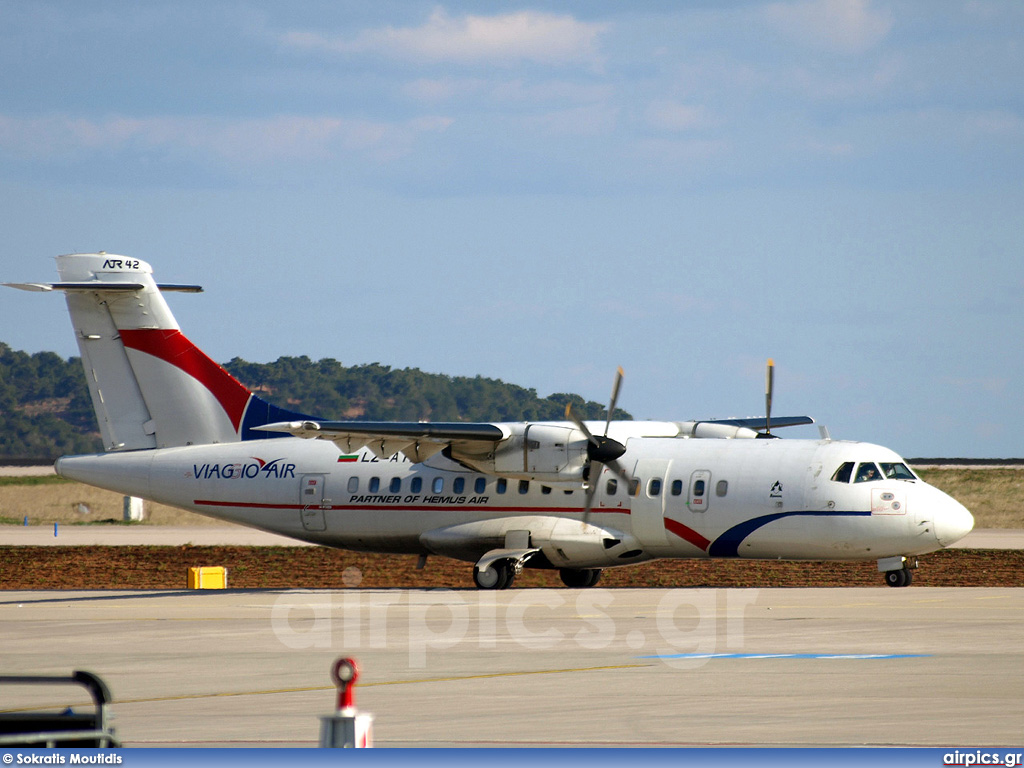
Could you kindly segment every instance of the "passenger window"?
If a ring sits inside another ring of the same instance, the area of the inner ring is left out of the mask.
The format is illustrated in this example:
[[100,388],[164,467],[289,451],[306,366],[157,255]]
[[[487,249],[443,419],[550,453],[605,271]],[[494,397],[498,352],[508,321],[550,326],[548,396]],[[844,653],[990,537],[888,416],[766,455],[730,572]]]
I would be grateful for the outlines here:
[[443,477],[434,477],[432,484],[432,492],[435,494],[439,494],[443,492],[444,482]]
[[854,465],[854,462],[845,462],[837,469],[831,478],[832,481],[843,483],[849,483],[851,478]]
[[616,494],[617,488],[617,479],[612,478],[607,481],[606,487],[606,491],[607,495],[612,496]]
[[552,488],[548,486],[542,486],[541,490],[543,495],[547,495],[551,494],[552,490]]
[[529,481],[525,480],[519,480],[518,490],[519,494],[526,494],[529,489]]
[[651,497],[656,497],[660,495],[662,488],[662,482],[661,478],[653,478],[649,481],[648,490],[648,495]]
[[671,494],[674,496],[681,496],[683,488],[683,484],[681,480],[674,480],[671,485]]
[[724,480],[719,480],[716,486],[716,495],[719,497],[726,497],[728,490],[728,481]]
[[421,492],[422,488],[422,483],[423,481],[421,477],[417,476],[411,480],[410,489],[411,494],[417,494]]
[[389,493],[396,494],[400,492],[401,484],[401,479],[397,477],[391,479],[389,486]]
[[359,478],[356,476],[354,476],[349,478],[347,486],[349,493],[354,493],[358,491],[359,483]]
[[881,463],[881,469],[887,479],[906,480],[917,480],[917,478],[911,470],[903,463]]
[[481,494],[485,492],[486,488],[486,478],[482,477],[476,477],[474,484],[474,489],[476,494]]
[[372,477],[369,482],[369,493],[378,493],[380,486],[380,479],[377,477]]
[[694,497],[703,497],[706,489],[706,482],[702,479],[697,479],[694,484]]
[[855,479],[855,483],[876,481],[881,479],[881,475],[874,463],[861,463],[858,468]]
[[499,478],[496,483],[495,489],[498,494],[502,494],[506,493],[507,487],[507,480],[504,478]]
[[630,496],[635,496],[638,494],[640,486],[640,479],[630,479],[628,486],[628,492]]
[[465,479],[461,477],[458,477],[453,480],[452,490],[454,494],[459,495],[463,494],[465,487]]

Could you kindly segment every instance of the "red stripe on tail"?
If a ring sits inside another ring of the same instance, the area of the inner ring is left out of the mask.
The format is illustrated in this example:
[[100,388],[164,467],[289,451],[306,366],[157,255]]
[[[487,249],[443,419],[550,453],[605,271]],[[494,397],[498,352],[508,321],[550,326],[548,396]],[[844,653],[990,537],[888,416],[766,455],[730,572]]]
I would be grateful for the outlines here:
[[182,334],[180,330],[154,329],[120,330],[121,340],[126,347],[146,353],[177,367],[203,384],[220,403],[236,430],[238,430],[251,392],[222,367],[211,359]]

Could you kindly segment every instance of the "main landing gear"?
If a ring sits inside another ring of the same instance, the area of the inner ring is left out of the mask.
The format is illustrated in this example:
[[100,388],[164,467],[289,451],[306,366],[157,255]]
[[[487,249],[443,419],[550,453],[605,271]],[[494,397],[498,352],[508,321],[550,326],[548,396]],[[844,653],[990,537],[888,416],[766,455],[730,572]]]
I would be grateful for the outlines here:
[[[478,566],[474,566],[473,573],[474,582],[479,589],[498,590],[510,588],[516,577],[521,573],[522,565],[516,561],[505,559],[492,562],[486,569],[481,570]],[[576,588],[585,588],[595,586],[601,578],[602,569],[560,569],[559,573],[562,581],[567,587]]]
[[473,577],[476,586],[481,589],[492,589],[497,590],[510,588],[517,575],[521,572],[521,565],[517,568],[513,562],[506,559],[493,562],[486,570],[481,570],[478,566],[474,566]]
[[903,587],[911,585],[913,578],[913,570],[919,566],[916,558],[910,559],[903,557],[892,557],[878,560],[878,570],[884,572],[885,583],[891,587]]
[[602,573],[602,569],[560,569],[559,573],[562,581],[567,587],[576,588],[587,588],[595,586],[600,579]]

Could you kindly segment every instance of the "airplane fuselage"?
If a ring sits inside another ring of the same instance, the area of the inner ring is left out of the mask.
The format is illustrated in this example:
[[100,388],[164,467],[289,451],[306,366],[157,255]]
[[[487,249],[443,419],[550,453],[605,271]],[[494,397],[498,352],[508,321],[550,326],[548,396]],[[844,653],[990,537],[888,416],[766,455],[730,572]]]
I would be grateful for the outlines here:
[[634,437],[626,440],[635,493],[606,470],[599,480],[593,508],[584,524],[584,490],[472,472],[440,456],[415,464],[398,454],[382,461],[367,450],[345,455],[331,442],[286,438],[62,458],[56,467],[62,476],[323,545],[363,551],[443,555],[473,561],[513,531],[525,531],[545,556],[538,562],[557,567],[608,567],[658,558],[736,557],[829,560],[869,560],[934,551],[970,530],[969,513],[949,497],[918,479],[834,480],[832,475],[845,463],[902,463],[900,456],[878,445],[826,440],[709,440]]
[[[585,422],[567,405],[564,422],[430,422],[324,421],[274,405],[258,396],[205,354],[181,332],[163,293],[197,291],[199,286],[157,283],[147,262],[104,253],[58,256],[59,282],[8,284],[31,292],[64,293],[106,453],[60,458],[56,470],[64,477],[322,545],[366,551],[449,557],[474,562],[473,579],[481,589],[507,589],[524,567],[557,568],[567,587],[593,587],[603,569],[661,558],[874,559],[892,587],[911,582],[912,556],[950,545],[971,531],[974,519],[959,503],[919,479],[893,451],[874,445],[841,441],[768,439],[772,428],[813,424],[810,416],[771,417],[774,363],[767,363],[765,417],[676,422],[624,421]],[[619,369],[606,413],[614,414],[623,374]]]

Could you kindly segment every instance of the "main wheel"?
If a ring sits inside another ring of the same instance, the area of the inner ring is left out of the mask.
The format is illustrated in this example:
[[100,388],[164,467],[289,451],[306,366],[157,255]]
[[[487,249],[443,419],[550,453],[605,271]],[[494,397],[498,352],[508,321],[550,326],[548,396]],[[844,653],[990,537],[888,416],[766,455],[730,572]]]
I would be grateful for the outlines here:
[[498,589],[502,588],[500,584],[502,580],[502,575],[501,571],[496,564],[494,564],[486,570],[482,571],[474,565],[473,572],[473,579],[477,587],[481,589]]
[[595,586],[601,577],[601,569],[560,569],[560,578],[566,586],[573,588],[585,588]]
[[477,587],[483,589],[493,589],[497,590],[509,588],[514,581],[515,573],[511,564],[506,559],[494,563],[486,570],[482,571],[474,565],[473,578]]
[[910,582],[911,578],[908,570],[904,569],[886,571],[885,576],[886,584],[891,587],[902,587],[907,586]]

